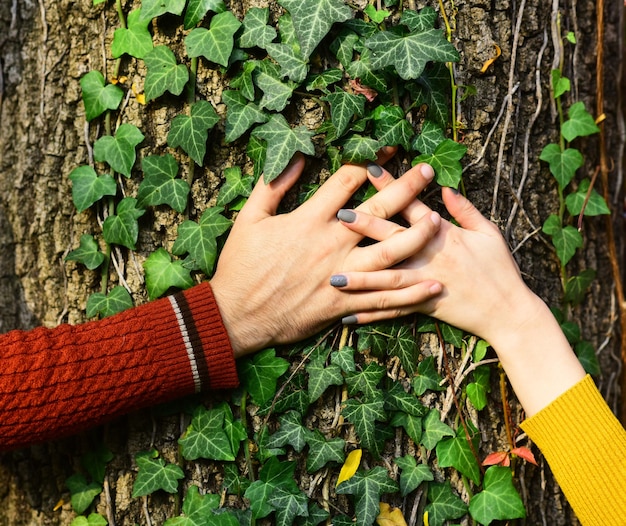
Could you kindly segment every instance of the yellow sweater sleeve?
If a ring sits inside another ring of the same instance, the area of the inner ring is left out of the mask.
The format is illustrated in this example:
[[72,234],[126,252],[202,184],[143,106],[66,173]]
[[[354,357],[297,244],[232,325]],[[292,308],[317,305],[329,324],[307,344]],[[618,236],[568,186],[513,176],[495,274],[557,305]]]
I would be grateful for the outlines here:
[[584,526],[613,526],[626,525],[626,432],[603,399],[590,376],[588,376],[522,424],[522,428],[537,445],[544,455],[570,504]]

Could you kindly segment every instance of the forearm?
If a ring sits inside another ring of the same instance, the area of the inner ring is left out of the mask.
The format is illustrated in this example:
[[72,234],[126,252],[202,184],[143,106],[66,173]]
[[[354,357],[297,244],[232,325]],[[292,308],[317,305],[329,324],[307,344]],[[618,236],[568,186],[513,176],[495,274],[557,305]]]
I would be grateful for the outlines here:
[[520,296],[521,300],[512,313],[505,312],[503,318],[488,335],[488,340],[494,348],[517,396],[528,416],[532,416],[580,381],[585,376],[585,372],[553,315],[545,303],[529,290]]
[[131,411],[191,393],[200,389],[231,387],[238,383],[230,344],[208,284],[204,284],[172,297],[155,301],[100,321],[74,326],[64,325],[54,329],[39,328],[32,331],[13,331],[0,338],[3,365],[0,371],[0,449],[9,449],[73,433]]

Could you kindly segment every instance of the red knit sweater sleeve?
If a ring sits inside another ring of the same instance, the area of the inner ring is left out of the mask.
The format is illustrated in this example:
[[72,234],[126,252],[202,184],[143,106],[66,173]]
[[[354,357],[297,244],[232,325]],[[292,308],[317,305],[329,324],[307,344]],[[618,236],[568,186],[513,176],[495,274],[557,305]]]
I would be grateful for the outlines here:
[[54,329],[38,328],[31,331],[13,331],[0,337],[0,354],[2,358],[0,370],[0,451],[71,434],[128,412],[203,390],[235,387],[238,382],[232,348],[209,284],[204,283],[187,291],[143,305],[105,319],[74,326],[64,324]]

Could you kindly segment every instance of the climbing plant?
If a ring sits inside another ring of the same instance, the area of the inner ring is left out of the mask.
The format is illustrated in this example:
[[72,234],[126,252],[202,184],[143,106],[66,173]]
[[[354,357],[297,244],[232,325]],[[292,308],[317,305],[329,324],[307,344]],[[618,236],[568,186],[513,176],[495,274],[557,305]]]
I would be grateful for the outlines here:
[[[132,291],[110,265],[138,249],[143,216],[150,211],[168,209],[179,218],[175,241],[148,254],[143,264],[147,295],[151,300],[211,276],[223,239],[258,178],[271,183],[298,152],[323,159],[332,173],[344,162],[371,162],[383,146],[400,146],[410,163],[427,162],[435,168],[437,184],[460,187],[465,146],[458,142],[457,96],[453,64],[461,59],[452,42],[453,10],[447,14],[443,2],[413,10],[394,0],[358,8],[342,0],[279,0],[277,9],[252,7],[239,19],[222,0],[143,0],[140,7],[114,2],[119,24],[107,53],[115,72],[91,70],[80,80],[86,119],[102,132],[94,137],[93,158],[69,173],[76,210],[100,215],[101,229],[81,236],[79,246],[66,257],[101,273],[101,289],[88,298],[87,316],[109,316],[132,306]],[[262,524],[405,524],[407,496],[414,496],[422,523],[434,526],[470,520],[477,525],[525,517],[525,510],[516,486],[516,469],[520,461],[535,462],[530,450],[515,441],[516,423],[506,419],[508,449],[497,452],[483,452],[479,433],[481,413],[488,404],[494,369],[488,343],[425,316],[326,333],[292,349],[288,359],[275,349],[267,349],[239,363],[240,387],[227,402],[185,404],[190,423],[178,440],[179,458],[170,463],[152,446],[137,455],[133,499],[161,492],[183,497],[179,512],[165,521],[165,526]],[[581,154],[565,144],[596,130],[590,116],[579,103],[571,105],[567,121],[560,111],[560,142],[545,147],[540,159],[548,162],[559,188],[559,213],[546,219],[543,230],[552,240],[561,265],[565,303],[579,302],[593,276],[588,270],[570,277],[564,268],[583,238],[565,215],[606,213],[606,206],[589,181],[580,181],[569,195],[564,195],[582,161]],[[196,214],[191,189],[215,142],[245,144],[249,163],[223,167],[215,204]],[[83,473],[68,479],[77,526],[107,523],[93,511],[93,500],[100,494],[109,453],[104,448],[85,459]],[[167,104],[177,113],[168,124],[167,144],[143,146],[151,133],[132,124],[124,109],[130,96],[140,105]],[[185,467],[202,461],[216,462],[221,478],[219,495],[185,482]],[[219,76],[223,87],[218,102],[201,97],[195,81],[203,67]],[[337,399],[337,409],[328,421],[311,420],[317,406]],[[158,30],[165,23],[183,35],[183,45],[169,46]],[[323,116],[315,129],[302,122],[298,109],[307,106]],[[123,75],[129,64],[139,64],[144,86],[132,85]],[[554,97],[560,108],[566,80],[558,69],[553,75]],[[579,334],[572,340],[588,369],[596,366]],[[395,456],[389,444],[399,434],[408,438],[409,451]],[[300,194],[301,201],[317,189],[318,182],[309,182]],[[565,306],[556,313],[574,337]],[[505,376],[500,372],[501,400],[507,406]],[[443,406],[436,403],[433,393],[446,394]],[[354,198],[365,199],[373,189],[365,189]]]

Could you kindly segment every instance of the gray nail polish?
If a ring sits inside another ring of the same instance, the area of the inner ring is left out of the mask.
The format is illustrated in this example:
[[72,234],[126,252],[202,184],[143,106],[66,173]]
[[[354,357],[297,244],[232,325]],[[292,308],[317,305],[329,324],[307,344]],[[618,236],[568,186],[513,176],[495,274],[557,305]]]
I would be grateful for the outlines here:
[[451,191],[456,195],[460,194],[459,193],[459,190],[457,188],[451,187],[450,186]]
[[348,281],[346,276],[344,275],[335,275],[331,276],[330,281],[331,286],[336,287],[344,287],[347,285]]
[[343,325],[347,325],[356,324],[358,321],[357,317],[353,315],[343,317],[341,321]]
[[340,209],[337,213],[336,215],[337,219],[347,223],[353,223],[356,219],[356,214],[354,211],[347,209]]
[[383,169],[378,164],[371,162],[367,164],[367,170],[372,176],[376,178],[380,177],[383,173]]

